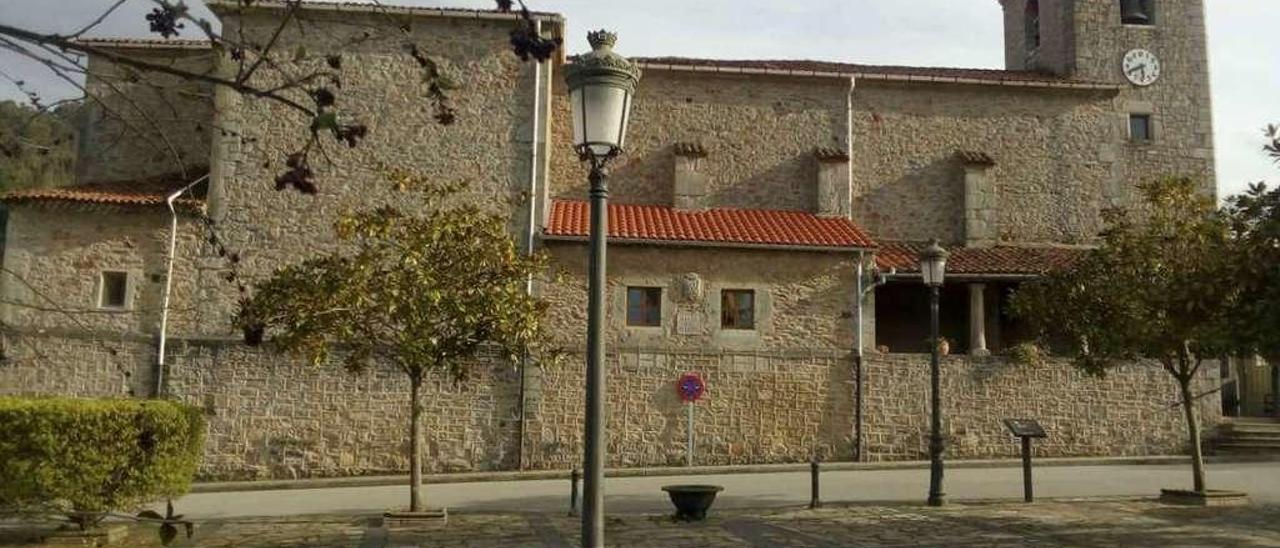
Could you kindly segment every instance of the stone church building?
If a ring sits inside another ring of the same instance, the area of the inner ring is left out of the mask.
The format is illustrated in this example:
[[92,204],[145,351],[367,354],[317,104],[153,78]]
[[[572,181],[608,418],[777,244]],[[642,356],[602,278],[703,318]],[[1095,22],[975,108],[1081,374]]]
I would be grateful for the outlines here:
[[[1141,17],[1122,12],[1120,0],[1004,0],[1005,70],[860,65],[833,62],[667,57],[636,59],[644,73],[634,100],[626,153],[612,167],[610,212],[607,451],[610,466],[683,465],[687,425],[675,385],[680,374],[697,371],[708,383],[694,422],[697,464],[920,459],[927,456],[928,409],[927,298],[915,261],[923,242],[936,237],[953,252],[942,297],[943,333],[950,341],[943,382],[948,458],[991,458],[1018,453],[1001,418],[1038,418],[1050,435],[1036,450],[1046,456],[1172,454],[1186,446],[1173,384],[1159,368],[1134,365],[1103,379],[1089,378],[1055,357],[1034,365],[1005,356],[1026,335],[1006,311],[1011,290],[1049,269],[1067,264],[1095,239],[1104,208],[1134,204],[1139,181],[1172,175],[1194,176],[1211,195],[1215,186],[1203,0],[1143,0]],[[230,322],[240,296],[227,273],[251,282],[334,245],[329,225],[339,211],[411,199],[386,187],[382,167],[405,167],[438,179],[470,182],[469,196],[501,209],[522,249],[549,253],[559,280],[537,280],[529,289],[549,302],[550,333],[569,356],[559,365],[515,364],[480,355],[472,378],[459,386],[443,376],[432,381],[426,400],[427,467],[436,471],[570,468],[580,463],[586,311],[586,170],[573,152],[563,58],[521,63],[507,43],[514,15],[484,11],[318,3],[305,3],[276,46],[279,51],[343,52],[341,110],[368,124],[369,136],[358,148],[329,147],[330,161],[316,162],[317,196],[274,190],[284,153],[301,145],[308,120],[283,106],[194,82],[120,80],[121,68],[95,57],[87,87],[102,112],[84,130],[76,185],[3,195],[9,214],[3,261],[4,362],[0,364],[0,392],[177,398],[207,410],[209,430],[202,473],[211,479],[385,474],[406,469],[408,383],[388,366],[356,376],[244,346]],[[95,40],[122,55],[217,72],[234,61],[202,41]],[[430,54],[457,83],[455,124],[434,122],[405,41]],[[232,0],[209,0],[224,30],[266,40],[287,8],[280,0],[259,0],[243,11]],[[539,30],[580,52],[585,28],[569,33],[560,14],[534,14]],[[1210,394],[1200,409],[1209,427],[1220,419],[1218,398]],[[241,257],[235,266],[216,253],[209,237]],[[1217,388],[1217,371],[1204,371],[1203,389]]]

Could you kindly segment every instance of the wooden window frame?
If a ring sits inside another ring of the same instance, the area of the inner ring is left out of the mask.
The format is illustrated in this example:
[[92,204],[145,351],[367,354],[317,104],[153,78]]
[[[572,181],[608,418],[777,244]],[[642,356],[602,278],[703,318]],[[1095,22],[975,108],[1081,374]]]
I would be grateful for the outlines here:
[[[721,328],[725,330],[742,331],[751,331],[756,329],[757,322],[756,311],[757,307],[756,290],[752,289],[723,289],[721,293]],[[749,300],[749,308],[744,315],[742,303],[738,302],[738,296],[746,296]]]
[[[1149,113],[1135,112],[1128,115],[1128,126],[1129,140],[1134,143],[1138,143],[1142,144],[1155,142],[1154,116]],[[1136,120],[1145,120],[1145,136],[1140,138],[1134,130]]]
[[[662,327],[662,288],[658,287],[636,286],[628,286],[626,297],[626,326],[631,327]],[[640,301],[633,301],[633,297],[638,297]]]

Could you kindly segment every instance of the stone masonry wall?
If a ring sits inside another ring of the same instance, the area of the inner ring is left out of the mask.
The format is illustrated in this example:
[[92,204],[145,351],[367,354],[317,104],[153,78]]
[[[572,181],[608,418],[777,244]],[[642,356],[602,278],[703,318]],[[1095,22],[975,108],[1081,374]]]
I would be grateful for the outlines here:
[[[655,349],[679,349],[683,351],[768,350],[837,351],[853,347],[853,290],[856,253],[837,253],[612,245],[609,250],[608,269],[606,340],[609,345]],[[583,348],[586,325],[587,269],[587,246],[582,243],[550,243],[555,281],[538,285],[538,295],[549,304],[546,321],[554,342],[568,348]],[[626,287],[657,287],[662,289],[661,323],[659,327],[626,326]],[[755,290],[755,330],[727,330],[720,327],[721,292],[725,289]]]
[[[190,179],[204,175],[203,167],[208,165],[213,127],[213,85],[205,83],[196,83],[154,72],[139,76],[138,71],[120,66],[100,57],[90,57],[85,87],[89,112],[83,132],[77,166],[77,178],[81,181],[110,181],[145,178],[154,175],[178,173],[185,168]],[[206,47],[138,48],[110,47],[115,54],[198,73],[209,71],[214,54]]]
[[23,332],[8,330],[3,335],[4,357],[0,362],[0,395],[57,395],[100,398],[123,397],[146,397],[154,394],[155,378],[155,346],[148,340],[136,336],[94,337],[79,333]]
[[[283,265],[295,263],[337,246],[330,225],[339,213],[390,204],[410,210],[419,207],[416,192],[396,192],[384,176],[388,168],[406,169],[441,183],[468,183],[464,198],[510,218],[511,237],[523,240],[527,232],[533,135],[533,62],[523,62],[510,50],[509,37],[512,21],[456,17],[389,18],[386,14],[354,11],[343,13],[302,10],[297,25],[290,24],[277,41],[278,51],[292,51],[304,45],[309,57],[286,66],[301,71],[324,68],[324,54],[342,52],[342,87],[337,106],[342,115],[368,125],[369,136],[353,149],[325,139],[326,153],[312,157],[319,192],[315,196],[276,190],[272,181],[284,168],[286,154],[303,146],[310,121],[296,112],[271,101],[249,99],[220,89],[217,98],[219,125],[235,132],[214,141],[209,209],[228,248],[241,254],[240,273],[247,282],[259,280]],[[457,117],[451,125],[436,121],[419,64],[405,51],[406,43],[415,44],[457,86],[449,92]],[[247,40],[268,40],[281,12],[264,8],[224,17],[224,32],[244,32]],[[201,303],[210,318],[226,317],[233,310],[239,296],[232,284],[222,284]],[[226,333],[228,324],[215,322],[201,325],[199,334]],[[258,72],[265,85],[271,75]]]
[[[206,410],[209,427],[201,473],[205,478],[238,479],[337,476],[397,473],[408,470],[409,383],[403,373],[390,366],[376,366],[362,374],[347,374],[338,362],[317,366],[263,349],[247,348],[238,341],[178,340],[169,373],[168,389],[173,396]],[[432,374],[424,384],[424,468],[429,472],[453,472],[514,469],[517,463],[519,380],[515,369],[495,356],[482,356],[475,361],[472,377],[458,384],[443,374]]]
[[[621,203],[672,204],[674,188],[674,143],[700,141],[710,154],[700,161],[701,172],[707,176],[707,205],[719,207],[815,211],[817,206],[818,164],[813,152],[817,146],[846,150],[848,81],[836,79],[758,77],[646,70],[637,89],[627,135],[626,152],[611,168],[611,197]],[[563,87],[559,85],[553,112],[553,129],[551,195],[558,198],[585,199],[587,192],[587,173],[571,150],[572,133],[570,111]]]
[[[1153,455],[1182,453],[1187,445],[1186,430],[1174,380],[1157,365],[1128,366],[1099,379],[1088,376],[1060,359],[1052,359],[1042,366],[1017,365],[1002,358],[975,358],[956,356],[943,359],[942,387],[947,456],[955,458],[986,458],[1018,456],[1021,447],[1000,421],[1005,418],[1034,418],[1042,424],[1050,437],[1035,442],[1037,456]],[[924,354],[869,355],[865,361],[867,455],[873,460],[915,460],[928,458],[930,357]],[[1220,421],[1221,409],[1217,393],[1199,399],[1198,412],[1206,433]],[[1195,389],[1197,395],[1218,388],[1217,368],[1206,365]]]
[[[9,207],[9,224],[5,234],[4,273],[0,275],[0,293],[4,299],[3,318],[8,327],[26,329],[59,329],[73,331],[87,337],[93,335],[109,340],[133,336],[154,337],[158,332],[167,265],[171,217],[163,206],[152,208],[114,208],[110,206],[87,207],[71,205],[26,204]],[[171,290],[170,328],[179,330],[194,323],[199,293],[217,282],[199,275],[195,257],[200,251],[201,226],[188,213],[180,212],[173,286]],[[100,308],[101,275],[105,271],[122,271],[129,275],[124,308]]]
[[964,166],[954,157],[957,150],[983,151],[997,162],[986,174],[993,188],[997,219],[994,235],[1003,242],[1080,243],[1090,240],[1101,226],[1100,200],[1109,165],[1100,156],[1099,142],[1109,140],[1112,116],[1108,100],[1098,93],[1015,89],[986,86],[959,86],[863,83],[855,90],[853,121],[854,218],[879,239],[925,240],[935,237],[956,243],[964,240]]
[[[695,465],[802,462],[816,453],[828,460],[851,460],[853,453],[853,389],[848,358],[837,353],[657,352],[629,348],[612,351],[607,358],[607,419],[605,425],[608,466],[626,467],[684,465],[688,412],[675,390],[678,377],[685,372],[699,372],[708,386],[705,398],[695,405]],[[529,468],[562,469],[580,466],[583,429],[583,354],[572,355],[556,366],[544,366],[530,382],[526,447]]]
[[[825,460],[846,461],[854,458],[854,364],[847,352],[665,351],[620,346],[609,352],[606,427],[610,467],[683,465],[687,411],[676,395],[675,382],[683,372],[698,372],[707,381],[708,393],[695,409],[696,464],[797,463],[817,454]],[[346,374],[337,364],[317,367],[230,340],[175,340],[166,383],[167,394],[205,409],[210,427],[200,476],[211,479],[287,478],[396,473],[406,470],[408,383],[393,368],[379,367],[360,375]],[[944,417],[949,459],[1015,457],[1019,447],[1000,421],[1004,418],[1035,418],[1046,427],[1050,438],[1036,442],[1038,456],[1071,456],[1177,454],[1185,450],[1185,428],[1172,383],[1158,367],[1127,367],[1103,379],[1089,378],[1057,359],[1038,367],[1011,364],[1000,358],[948,357],[943,362]],[[427,471],[514,470],[520,457],[520,373],[494,356],[482,356],[476,363],[473,378],[461,384],[433,376],[424,394]],[[9,358],[0,367],[0,393],[124,396],[130,381],[149,391],[151,341],[102,342],[51,335],[32,335],[27,339],[10,338]],[[864,460],[914,460],[928,457],[928,355],[870,354],[864,361]],[[583,355],[575,352],[527,371],[523,466],[532,469],[567,469],[580,464],[583,406]],[[1207,434],[1221,418],[1217,394],[1201,399],[1198,409]],[[1217,386],[1216,368],[1205,367],[1196,392],[1205,393]],[[122,372],[131,366],[137,371],[132,382]]]

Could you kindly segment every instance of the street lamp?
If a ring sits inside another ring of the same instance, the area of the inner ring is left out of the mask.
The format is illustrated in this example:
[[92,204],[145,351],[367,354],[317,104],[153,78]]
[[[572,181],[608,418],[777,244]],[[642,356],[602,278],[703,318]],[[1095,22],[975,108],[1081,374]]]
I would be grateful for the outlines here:
[[930,296],[931,337],[931,431],[929,448],[930,452],[930,488],[927,502],[929,506],[943,506],[945,495],[942,490],[943,476],[943,460],[944,442],[941,430],[941,413],[939,343],[939,292],[943,284],[948,253],[935,239],[920,253],[919,260],[924,284],[928,287]]
[[583,547],[594,548],[604,545],[603,481],[604,477],[604,352],[603,329],[605,316],[604,295],[606,284],[607,210],[608,190],[605,169],[606,164],[622,152],[633,94],[640,77],[640,71],[633,63],[611,51],[617,39],[615,34],[602,30],[587,33],[592,50],[565,67],[565,77],[570,96],[575,149],[581,160],[590,162],[590,241],[588,323],[586,369],[586,391],[582,541]]

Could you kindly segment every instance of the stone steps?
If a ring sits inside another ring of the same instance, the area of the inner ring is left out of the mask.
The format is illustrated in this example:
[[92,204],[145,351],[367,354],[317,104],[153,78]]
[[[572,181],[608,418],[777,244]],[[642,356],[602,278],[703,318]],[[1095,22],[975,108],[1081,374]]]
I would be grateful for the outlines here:
[[1236,418],[1221,424],[1212,445],[1214,454],[1273,454],[1280,455],[1280,420],[1268,418]]

